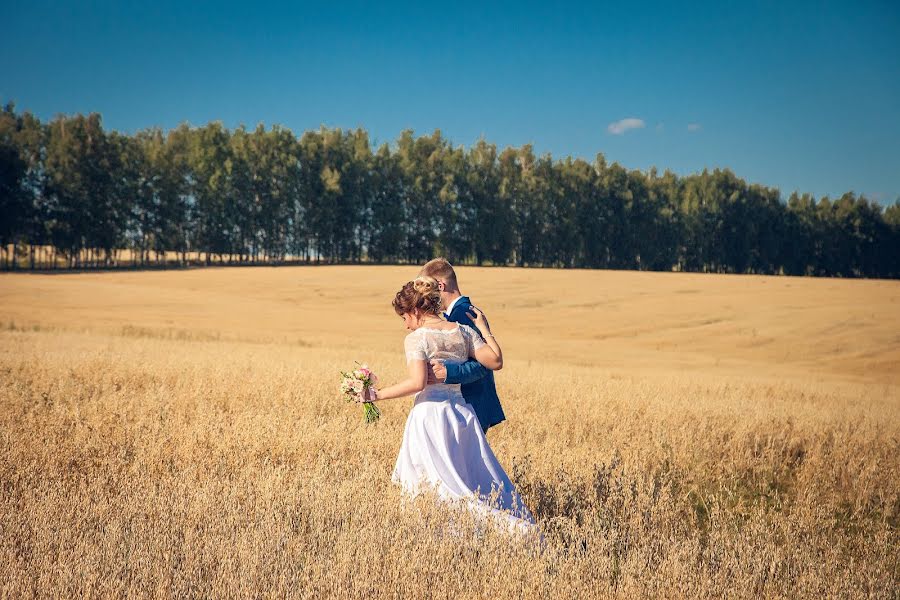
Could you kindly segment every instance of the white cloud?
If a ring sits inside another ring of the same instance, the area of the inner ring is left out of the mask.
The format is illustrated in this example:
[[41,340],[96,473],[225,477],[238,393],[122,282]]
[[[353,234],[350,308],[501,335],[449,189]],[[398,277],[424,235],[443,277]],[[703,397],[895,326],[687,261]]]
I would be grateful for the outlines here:
[[695,132],[700,131],[702,127],[701,124],[697,123],[691,123],[687,125],[687,130],[690,132]]
[[623,135],[627,130],[645,128],[645,123],[642,119],[634,118],[626,118],[609,124],[607,130],[610,134],[617,135]]

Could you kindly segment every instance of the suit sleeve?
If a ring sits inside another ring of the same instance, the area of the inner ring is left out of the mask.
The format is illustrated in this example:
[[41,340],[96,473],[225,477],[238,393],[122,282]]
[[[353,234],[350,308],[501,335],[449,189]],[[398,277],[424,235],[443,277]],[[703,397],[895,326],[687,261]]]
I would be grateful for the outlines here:
[[449,363],[445,365],[447,370],[446,383],[451,384],[465,384],[472,383],[481,379],[486,376],[489,371],[477,361],[473,359],[470,359],[461,364]]

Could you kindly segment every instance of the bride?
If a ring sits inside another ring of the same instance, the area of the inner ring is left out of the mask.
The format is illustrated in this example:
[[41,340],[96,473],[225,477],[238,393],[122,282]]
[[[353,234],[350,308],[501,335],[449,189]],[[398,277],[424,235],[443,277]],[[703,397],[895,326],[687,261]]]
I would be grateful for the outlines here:
[[392,479],[413,495],[432,488],[442,499],[465,502],[473,511],[492,516],[512,528],[528,532],[534,525],[534,521],[490,447],[472,406],[465,401],[458,384],[427,384],[427,368],[430,360],[463,362],[472,357],[488,369],[499,370],[503,364],[502,352],[483,313],[475,307],[470,315],[481,335],[469,326],[447,322],[441,318],[441,301],[437,280],[423,276],[405,284],[393,300],[393,307],[411,333],[404,339],[409,378],[394,385],[370,392],[368,401],[381,401],[415,394],[414,404],[409,414]]

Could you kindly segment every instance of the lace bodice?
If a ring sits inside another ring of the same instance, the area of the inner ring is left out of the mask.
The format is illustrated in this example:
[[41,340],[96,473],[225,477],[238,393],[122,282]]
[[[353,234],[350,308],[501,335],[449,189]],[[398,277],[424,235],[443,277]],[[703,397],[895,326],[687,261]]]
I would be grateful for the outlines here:
[[422,327],[408,334],[405,340],[405,348],[407,363],[413,360],[431,360],[435,359],[450,362],[464,363],[469,357],[473,357],[476,350],[485,344],[478,332],[465,324],[458,324],[457,328],[449,330],[444,330]]

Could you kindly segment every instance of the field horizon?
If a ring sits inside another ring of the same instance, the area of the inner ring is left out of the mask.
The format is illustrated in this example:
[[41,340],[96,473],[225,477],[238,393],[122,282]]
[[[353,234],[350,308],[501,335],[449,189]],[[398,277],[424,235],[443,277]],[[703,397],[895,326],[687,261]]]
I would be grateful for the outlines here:
[[[506,337],[508,358],[636,370],[646,374],[674,369],[701,369],[740,377],[741,370],[756,368],[751,377],[764,377],[763,366],[776,377],[805,377],[813,374],[828,379],[900,385],[900,281],[777,276],[496,267],[458,268],[462,291],[483,308]],[[187,335],[219,339],[336,347],[353,334],[377,351],[400,347],[405,333],[389,304],[397,288],[417,274],[416,266],[311,265],[150,271],[58,273],[46,278],[30,273],[0,275],[0,293],[6,324],[100,331],[126,335],[172,336]],[[340,301],[340,320],[323,329],[319,311],[332,309]],[[369,282],[362,273],[378,273]],[[252,304],[256,311],[239,312]],[[531,342],[544,335],[537,347]]]
[[411,399],[384,402],[381,422],[367,428],[357,408],[339,401],[337,371],[365,361],[388,383],[404,375],[403,326],[389,304],[398,288],[417,273],[416,267],[347,265],[52,274],[0,274],[0,528],[0,589],[3,596],[297,596],[440,597],[451,594],[485,597],[897,597],[900,563],[900,282],[748,275],[460,267],[460,287],[488,316],[506,357],[496,383],[508,419],[487,437],[538,521],[546,541],[538,550],[453,516],[426,502],[409,511],[389,479]]

